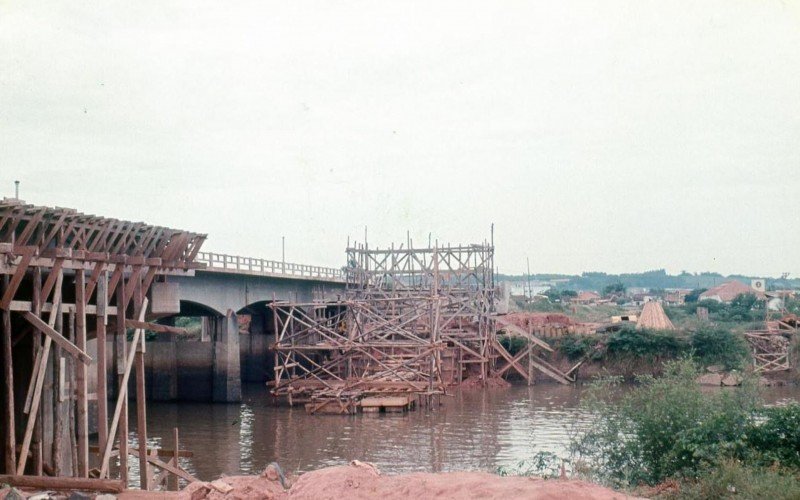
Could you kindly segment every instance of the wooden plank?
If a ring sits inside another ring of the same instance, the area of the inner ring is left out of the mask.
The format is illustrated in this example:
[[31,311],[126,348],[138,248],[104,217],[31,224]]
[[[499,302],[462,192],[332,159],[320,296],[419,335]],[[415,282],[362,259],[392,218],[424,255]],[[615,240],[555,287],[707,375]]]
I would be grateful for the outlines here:
[[107,386],[106,328],[107,318],[107,305],[108,297],[107,293],[108,275],[107,271],[103,271],[100,276],[97,283],[96,305],[97,309],[96,318],[96,328],[97,360],[96,367],[97,397],[98,445],[100,449],[104,449],[108,438]]
[[[147,451],[148,455],[152,457],[155,452],[155,456],[169,459],[174,458],[175,450],[162,448],[148,448]],[[194,453],[186,450],[180,450],[178,453],[179,457],[186,458],[194,457]],[[89,445],[89,453],[99,453],[103,451],[99,446],[93,445]],[[139,450],[138,446],[131,446],[129,449],[129,453],[138,456]],[[112,449],[112,457],[116,452]]]
[[[180,468],[179,459],[180,454],[179,447],[179,432],[176,426],[173,430],[173,450],[174,452],[172,460],[170,463],[176,467]],[[167,489],[173,491],[179,491],[179,485],[178,476],[174,475],[170,475],[168,478]]]
[[[110,428],[109,435],[103,455],[100,476],[106,477],[109,470],[109,461],[111,454],[113,442],[116,433],[124,403],[127,399],[127,390],[128,382],[136,353],[136,349],[133,347],[127,355],[118,393],[116,405]],[[141,329],[136,329],[133,336],[132,347],[139,343],[139,339],[143,332]],[[147,304],[146,298],[140,313],[140,320],[144,319],[145,312]],[[127,442],[127,436],[121,436],[121,445],[123,440]],[[121,446],[120,453],[127,453],[127,449],[123,450]]]
[[37,329],[52,339],[55,343],[81,362],[87,365],[91,365],[92,358],[64,337],[34,314],[26,311],[22,316]]
[[147,460],[154,465],[186,480],[189,482],[195,482],[199,480],[184,470],[178,467],[171,465],[160,460],[154,457],[148,456]]
[[[5,402],[4,409],[4,426],[6,431],[5,442],[5,471],[15,471],[16,459],[15,422],[14,393],[13,366],[12,346],[11,313],[7,309],[2,312],[2,342]],[[3,291],[9,284],[9,277],[7,275],[3,277]]]
[[[81,363],[76,363],[76,367],[77,417],[76,439],[77,443],[77,463],[78,475],[82,477],[88,477],[89,466],[88,457],[88,439],[89,435],[88,422],[88,397],[87,366]],[[86,351],[87,335],[85,305],[87,299],[85,283],[85,276],[83,271],[77,271],[75,277],[75,300],[76,306],[75,321],[76,347],[82,351]]]
[[50,271],[46,280],[42,288],[42,302],[46,303],[51,293],[56,280],[59,273],[62,269],[64,261],[64,259],[56,259],[53,266]]
[[[136,381],[136,397],[137,419],[137,436],[139,443],[142,443],[139,448],[140,485],[143,490],[148,490],[149,486],[149,470],[147,461],[148,457],[146,445],[147,441],[146,406],[145,383],[144,346],[145,336],[142,332],[140,336],[140,345],[131,346],[135,349]],[[144,318],[144,312],[139,316]]]
[[[23,444],[18,459],[17,474],[24,474],[26,464],[34,427],[36,421],[41,400],[41,394],[45,373],[45,365],[46,365],[52,340],[51,336],[46,336],[42,350],[42,355],[39,360],[39,365],[35,369],[36,380],[32,397],[32,401],[25,432],[23,439]],[[55,304],[59,304],[61,299],[61,285],[63,278],[63,273],[59,272],[56,289],[53,300]],[[61,313],[57,306],[50,314],[48,327],[55,325],[56,317]]]
[[[117,388],[122,387],[127,357],[127,333],[124,323],[127,313],[128,300],[125,294],[125,278],[123,274],[117,284],[116,299],[118,310],[115,335],[116,357],[115,363],[117,368]],[[128,384],[125,380],[125,396],[121,401],[120,410],[121,414],[118,420],[118,432],[112,432],[109,437],[112,442],[115,436],[119,436],[119,471],[120,477],[127,486],[129,483],[128,470],[129,446],[128,438],[129,434],[128,419]]]
[[18,475],[0,475],[0,483],[22,488],[29,488],[38,490],[85,491],[117,493],[121,493],[124,489],[122,482],[118,480],[86,478],[63,477],[30,476]]
[[20,247],[17,251],[21,253],[22,257],[20,262],[17,266],[16,270],[7,287],[5,287],[4,292],[0,301],[0,309],[8,310],[10,304],[27,271],[27,269],[36,250],[36,247]]

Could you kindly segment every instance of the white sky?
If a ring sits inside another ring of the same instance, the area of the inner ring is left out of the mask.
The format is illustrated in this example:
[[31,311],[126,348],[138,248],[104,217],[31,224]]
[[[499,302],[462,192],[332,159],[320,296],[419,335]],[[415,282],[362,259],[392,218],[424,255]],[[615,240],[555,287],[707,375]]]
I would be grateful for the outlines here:
[[280,259],[280,235],[286,235],[287,261],[342,266],[347,235],[361,240],[367,224],[371,247],[404,241],[408,229],[419,246],[432,236],[453,243],[479,242],[489,237],[489,224],[494,221],[499,271],[523,273],[529,255],[533,272],[633,272],[656,268],[768,275],[800,271],[800,1],[576,1],[525,2],[363,1],[274,2],[142,1],[46,2],[0,0],[0,195],[13,195],[13,179],[21,179],[21,198],[36,204],[75,207],[84,212],[208,232],[207,250]]

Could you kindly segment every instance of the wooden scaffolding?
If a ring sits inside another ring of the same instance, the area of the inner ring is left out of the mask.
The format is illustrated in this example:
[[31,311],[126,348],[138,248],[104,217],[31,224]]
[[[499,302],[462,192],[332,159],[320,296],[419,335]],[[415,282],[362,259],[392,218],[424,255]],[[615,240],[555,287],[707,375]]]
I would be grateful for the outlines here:
[[744,335],[750,347],[753,360],[754,372],[759,373],[769,373],[790,370],[792,365],[790,356],[792,340],[796,337],[800,323],[796,315],[784,315],[779,319],[772,322],[768,316],[765,322],[765,329],[748,331]]
[[[72,209],[33,206],[16,199],[0,200],[0,256],[2,333],[3,403],[2,438],[4,453],[0,482],[32,487],[81,489],[115,491],[128,485],[128,454],[138,458],[142,489],[151,489],[167,472],[188,480],[194,479],[177,464],[177,433],[173,460],[162,461],[157,450],[148,450],[144,374],[145,330],[164,332],[171,329],[147,322],[148,291],[167,275],[191,274],[197,265],[193,263],[206,235],[85,214]],[[128,410],[129,380],[134,377],[138,448],[129,447]],[[89,420],[96,421],[97,443],[90,443]],[[109,365],[115,368],[110,387],[107,376]],[[89,342],[95,338],[96,354],[90,355]],[[107,399],[116,385],[116,400]],[[57,482],[45,476],[57,476]],[[95,389],[90,393],[90,380]]]
[[273,395],[287,397],[290,404],[302,403],[310,413],[355,413],[367,397],[410,395],[429,397],[446,393],[448,385],[460,383],[465,376],[472,376],[486,383],[489,378],[515,371],[532,384],[534,370],[538,370],[562,383],[571,383],[575,378],[561,372],[541,357],[541,351],[552,351],[549,345],[527,332],[511,332],[528,338],[528,346],[514,357],[497,340],[498,327],[507,332],[515,329],[495,314],[495,291],[493,264],[494,248],[490,243],[422,248],[413,248],[410,239],[404,248],[370,249],[366,244],[347,247],[346,291],[344,300],[333,303],[318,302],[304,303],[275,302],[271,304],[276,332]]
[[412,394],[429,398],[446,392],[447,385],[461,381],[465,366],[473,365],[484,377],[488,376],[494,324],[493,248],[490,244],[414,249],[409,242],[407,248],[373,249],[361,244],[347,248],[346,285],[345,299],[336,303],[273,303],[276,333],[274,395],[287,397],[291,403],[302,402],[310,412],[353,413],[365,397]]

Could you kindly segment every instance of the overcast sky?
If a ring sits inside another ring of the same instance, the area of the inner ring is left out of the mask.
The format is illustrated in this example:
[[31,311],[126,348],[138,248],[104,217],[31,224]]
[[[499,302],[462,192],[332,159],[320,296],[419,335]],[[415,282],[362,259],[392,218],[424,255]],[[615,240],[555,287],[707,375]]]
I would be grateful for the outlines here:
[[523,272],[529,256],[532,272],[632,272],[657,269],[776,275],[800,270],[800,1],[575,1],[522,2],[296,1],[141,1],[45,2],[0,0],[0,195],[13,196],[13,179],[21,180],[21,197],[28,202],[209,233],[206,250],[280,259],[281,235],[285,235],[287,261],[342,266],[347,238],[362,240],[367,225],[370,245],[384,247],[411,234],[416,246],[426,244],[429,233],[441,242],[482,242],[495,222],[496,264],[502,272]]

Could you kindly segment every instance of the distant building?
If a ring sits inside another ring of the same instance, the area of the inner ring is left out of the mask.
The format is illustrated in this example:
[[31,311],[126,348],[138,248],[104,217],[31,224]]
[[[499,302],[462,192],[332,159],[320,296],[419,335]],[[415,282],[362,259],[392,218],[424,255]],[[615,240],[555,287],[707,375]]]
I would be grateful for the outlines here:
[[676,289],[674,290],[667,290],[664,296],[663,300],[665,304],[674,306],[683,305],[685,302],[685,297],[693,290],[687,289]]
[[577,296],[572,298],[570,302],[577,304],[594,304],[602,298],[598,293],[591,291],[580,291]]
[[763,292],[757,291],[750,286],[739,281],[734,280],[711,288],[699,295],[698,300],[715,300],[724,303],[729,303],[739,295],[744,294],[754,294],[759,300],[763,300],[767,297]]

